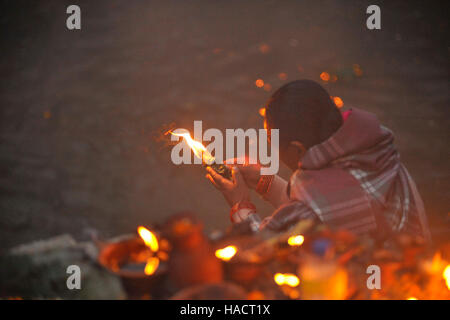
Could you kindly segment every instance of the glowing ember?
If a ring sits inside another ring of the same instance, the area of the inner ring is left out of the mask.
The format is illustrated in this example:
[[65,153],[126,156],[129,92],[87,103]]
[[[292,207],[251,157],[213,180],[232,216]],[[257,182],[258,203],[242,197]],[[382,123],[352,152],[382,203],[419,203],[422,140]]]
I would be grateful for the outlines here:
[[450,290],[450,264],[448,265],[447,265],[443,272],[443,278],[445,279],[448,290]]
[[157,269],[159,265],[159,259],[156,257],[152,257],[147,260],[147,264],[146,265],[144,271],[146,275],[152,275]]
[[143,226],[139,226],[137,230],[140,236],[148,247],[154,252],[158,251],[159,247],[158,241],[155,235],[150,231],[144,227]]
[[167,131],[173,135],[183,137],[183,138],[192,150],[196,157],[200,158],[205,163],[209,165],[213,163],[214,163],[215,159],[207,150],[205,146],[201,143],[191,138],[190,134],[188,132],[182,133],[174,133],[171,131]]
[[285,274],[281,273],[277,273],[274,275],[274,279],[276,283],[280,286],[285,285],[287,285],[291,287],[295,287],[299,285],[300,281],[298,277],[296,275],[287,273]]
[[231,246],[224,247],[226,248],[216,250],[215,254],[217,258],[221,259],[222,260],[227,261],[229,260],[236,254],[237,250],[235,246],[229,245]]
[[262,79],[258,79],[255,81],[255,85],[259,88],[263,87],[264,85],[264,81]]
[[303,244],[304,240],[304,236],[300,235],[295,235],[297,236],[292,236],[288,238],[288,244],[291,246],[301,246]]
[[260,108],[259,110],[259,114],[263,117],[264,117],[266,113],[266,109],[264,108]]
[[328,82],[330,79],[330,74],[326,72],[322,72],[320,75],[320,77],[323,81]]

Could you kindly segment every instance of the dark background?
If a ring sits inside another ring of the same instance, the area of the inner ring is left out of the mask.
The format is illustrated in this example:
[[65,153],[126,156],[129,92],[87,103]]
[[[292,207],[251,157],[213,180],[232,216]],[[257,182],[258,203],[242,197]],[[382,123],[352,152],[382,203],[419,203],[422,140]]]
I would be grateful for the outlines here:
[[[305,78],[321,81],[319,76],[322,71],[338,74],[338,82],[324,85],[331,95],[341,96],[346,107],[354,106],[376,113],[385,125],[393,129],[404,162],[416,181],[425,201],[435,239],[445,239],[449,233],[450,176],[449,163],[449,59],[448,4],[436,1],[162,1],[14,1],[1,1],[0,16],[1,54],[0,123],[0,251],[19,243],[68,232],[81,240],[97,229],[102,238],[135,231],[137,224],[152,225],[181,210],[194,210],[204,220],[207,230],[228,227],[228,208],[221,196],[204,178],[204,171],[200,167],[172,165],[169,150],[159,139],[165,126],[174,121],[178,127],[191,128],[194,120],[203,120],[204,128],[262,128],[258,110],[277,87],[290,80]],[[82,12],[82,30],[70,32],[66,27],[66,6],[78,3]],[[370,3],[381,6],[382,29],[371,31],[366,28],[366,8]],[[266,91],[254,85],[258,77],[272,85],[272,90]],[[352,64],[359,64],[364,72],[361,77],[353,77]],[[257,200],[260,211],[269,215],[271,208]],[[287,73],[287,80],[278,79],[281,72]]]

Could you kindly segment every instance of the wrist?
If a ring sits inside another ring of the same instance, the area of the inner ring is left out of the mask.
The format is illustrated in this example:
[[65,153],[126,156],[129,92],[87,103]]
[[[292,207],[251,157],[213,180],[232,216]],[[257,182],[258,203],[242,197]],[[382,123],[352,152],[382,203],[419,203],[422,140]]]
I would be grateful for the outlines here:
[[266,195],[268,192],[270,188],[275,176],[273,175],[261,175],[256,187],[256,192],[262,196]]
[[230,211],[230,218],[231,222],[236,223],[240,222],[246,219],[245,218],[245,217],[252,213],[256,213],[256,208],[254,204],[248,200],[242,200],[244,201],[240,201],[233,205]]

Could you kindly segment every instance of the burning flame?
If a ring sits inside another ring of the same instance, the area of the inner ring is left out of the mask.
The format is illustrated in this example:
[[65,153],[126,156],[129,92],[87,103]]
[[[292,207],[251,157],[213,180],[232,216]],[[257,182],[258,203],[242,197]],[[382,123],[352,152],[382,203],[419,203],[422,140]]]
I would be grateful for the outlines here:
[[175,133],[171,131],[167,131],[173,135],[183,137],[183,138],[192,150],[196,157],[200,159],[202,159],[203,162],[207,164],[212,164],[215,160],[215,159],[202,143],[191,138],[190,134],[188,132],[182,133]]
[[303,244],[304,240],[304,236],[300,235],[295,235],[297,236],[292,236],[288,238],[288,244],[291,246],[301,246]]
[[[157,239],[155,235],[149,230],[142,226],[139,226],[137,230],[140,236],[144,242],[147,247],[149,247],[152,252],[157,252],[159,249],[159,244]],[[144,271],[146,275],[152,275],[157,269],[159,265],[159,258],[157,257],[150,257],[147,261]]]
[[225,248],[216,250],[215,254],[217,258],[222,259],[220,260],[226,261],[230,260],[236,253],[237,252],[237,248],[234,246],[231,245],[226,247]]
[[444,279],[445,279],[448,290],[450,290],[450,264],[448,265],[447,265],[443,272],[443,274],[442,274]]
[[300,281],[298,277],[296,275],[287,273],[285,274],[281,273],[277,273],[274,275],[274,279],[277,284],[277,285],[281,286],[283,285],[287,285],[291,287],[295,287],[299,285]]
[[157,269],[159,265],[159,259],[156,257],[152,257],[147,260],[147,262],[144,271],[146,275],[152,275]]
[[158,251],[159,247],[158,241],[155,235],[150,231],[144,227],[143,226],[139,226],[141,227],[138,227],[138,232],[140,236],[148,247],[150,248],[152,252],[154,252]]

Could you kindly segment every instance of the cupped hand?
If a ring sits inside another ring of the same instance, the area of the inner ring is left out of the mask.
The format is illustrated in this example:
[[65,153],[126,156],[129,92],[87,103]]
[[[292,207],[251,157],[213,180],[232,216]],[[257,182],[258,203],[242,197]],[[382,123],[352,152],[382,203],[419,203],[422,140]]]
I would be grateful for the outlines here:
[[232,181],[225,178],[219,174],[210,167],[207,167],[206,169],[208,173],[206,176],[217,189],[222,192],[224,197],[231,207],[237,203],[243,201],[250,201],[250,193],[249,189],[239,168],[235,166],[232,169]]
[[248,187],[252,189],[256,189],[259,180],[261,176],[261,165],[259,164],[250,164],[248,158],[245,158],[244,161],[240,161],[241,163],[243,162],[243,164],[236,164],[239,162],[238,159],[230,159],[225,161],[226,164],[235,166],[239,168],[239,170],[243,177]]

